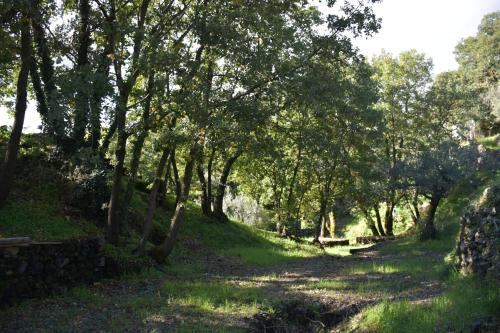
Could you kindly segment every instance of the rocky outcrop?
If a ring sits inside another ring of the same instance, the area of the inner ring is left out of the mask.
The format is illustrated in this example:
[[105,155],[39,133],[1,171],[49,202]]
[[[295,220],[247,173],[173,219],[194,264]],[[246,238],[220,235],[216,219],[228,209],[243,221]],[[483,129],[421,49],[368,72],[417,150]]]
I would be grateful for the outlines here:
[[462,273],[467,275],[471,274],[483,277],[487,275],[500,280],[500,218],[499,214],[500,208],[500,185],[496,185],[485,190],[477,205],[461,218],[461,224],[460,235],[456,251],[457,267]]

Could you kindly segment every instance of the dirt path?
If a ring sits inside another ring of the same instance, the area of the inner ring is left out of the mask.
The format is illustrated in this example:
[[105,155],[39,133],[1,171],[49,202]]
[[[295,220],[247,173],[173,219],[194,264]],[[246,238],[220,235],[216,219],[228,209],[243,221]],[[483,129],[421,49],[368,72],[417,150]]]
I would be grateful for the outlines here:
[[[428,253],[413,256],[407,253],[383,254],[375,249],[360,254],[346,257],[323,256],[262,268],[250,267],[235,259],[206,255],[210,262],[206,262],[200,273],[192,277],[193,281],[209,288],[219,285],[228,285],[239,290],[259,290],[270,303],[291,302],[320,305],[323,313],[328,313],[328,331],[334,331],[342,320],[357,313],[365,306],[386,299],[406,298],[416,302],[425,302],[439,294],[443,289],[438,279],[416,278],[394,268],[399,263],[410,259],[419,261],[419,256],[426,260],[435,255],[435,261],[442,260],[442,256]],[[90,288],[81,295],[60,297],[29,301],[2,314],[0,320],[0,332],[176,332],[186,324],[203,327],[217,327],[222,324],[222,332],[246,331],[256,320],[243,313],[229,313],[223,314],[201,310],[187,301],[172,305],[171,297],[164,291],[165,283],[179,283],[179,277],[165,275],[144,280],[126,281],[107,281]],[[204,328],[183,330],[187,332],[205,332]],[[188,296],[196,291],[186,290]]]

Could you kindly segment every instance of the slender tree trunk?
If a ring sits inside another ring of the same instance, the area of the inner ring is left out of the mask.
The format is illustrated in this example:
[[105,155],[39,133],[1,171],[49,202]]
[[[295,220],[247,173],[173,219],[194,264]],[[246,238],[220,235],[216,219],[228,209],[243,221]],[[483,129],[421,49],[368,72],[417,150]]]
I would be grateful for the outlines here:
[[108,130],[103,140],[101,147],[100,152],[102,156],[105,156],[108,151],[111,140],[115,133],[117,128],[117,123],[116,116],[114,116],[112,121]]
[[15,114],[13,128],[9,140],[2,167],[0,170],[0,207],[4,206],[11,188],[14,176],[14,172],[18,154],[27,104],[27,91],[28,79],[32,57],[32,46],[30,30],[28,18],[23,15],[21,19],[21,62],[17,80]]
[[41,22],[42,18],[39,7],[39,0],[33,0],[31,23],[37,47],[37,52],[41,62],[40,70],[42,79],[44,83],[45,97],[47,104],[49,113],[47,117],[48,132],[55,137],[57,144],[59,145],[63,142],[65,127],[63,114],[58,102],[58,92],[54,78],[54,68],[43,26]]
[[394,209],[394,205],[392,201],[389,201],[385,204],[387,204],[385,215],[385,222],[384,220],[385,228],[385,233],[389,236],[393,236],[393,229],[394,217],[393,213]]
[[429,212],[425,222],[425,225],[420,236],[420,239],[423,240],[431,239],[435,239],[437,235],[437,231],[434,224],[435,212],[436,214],[437,209],[441,199],[441,196],[437,194],[434,194],[431,198],[429,205]]
[[207,194],[210,207],[210,211],[213,213],[212,205],[213,205],[212,184],[212,180],[213,164],[216,150],[214,146],[211,151],[208,163],[207,170]]
[[38,68],[37,64],[33,55],[32,56],[32,60],[30,63],[30,75],[33,88],[37,101],[37,109],[45,126],[47,126],[48,116],[49,112],[43,89],[42,83],[38,72]]
[[217,188],[217,192],[215,200],[214,209],[214,215],[223,220],[223,221],[227,221],[227,217],[223,211],[223,201],[227,184],[231,169],[234,164],[241,154],[243,150],[239,147],[233,156],[230,157],[225,163],[219,180],[219,184]]
[[320,233],[320,238],[326,238],[328,232],[327,227],[327,217],[325,213],[322,218]]
[[149,6],[150,0],[143,0],[140,6],[138,18],[137,29],[133,38],[133,48],[131,64],[128,70],[128,74],[125,82],[121,75],[121,65],[119,61],[115,61],[116,74],[119,88],[119,95],[115,115],[116,119],[117,145],[115,154],[116,162],[110,201],[108,207],[107,240],[113,244],[117,244],[119,239],[119,225],[121,210],[121,183],[124,171],[124,163],[126,152],[127,135],[126,130],[126,119],[127,107],[129,96],[139,74],[139,59],[141,51],[144,34],[143,30],[147,11]]
[[328,214],[328,227],[329,233],[333,239],[334,236],[335,238],[336,224],[335,215],[333,211],[330,211]]
[[323,221],[326,209],[326,199],[322,197],[320,201],[321,201],[320,205],[320,209],[319,213],[318,218],[315,224],[315,233],[313,241],[313,243],[320,243],[319,238],[320,236],[321,238],[322,221]]
[[128,209],[133,196],[134,191],[137,178],[137,175],[144,142],[149,132],[150,126],[150,114],[154,83],[154,73],[152,72],[149,76],[146,91],[147,96],[144,103],[142,118],[143,128],[138,136],[133,148],[133,153],[130,165],[130,172],[122,207],[122,220],[125,225],[128,221]]
[[118,137],[115,155],[116,159],[111,196],[108,207],[108,217],[106,237],[111,244],[117,244],[119,239],[119,230],[120,232],[119,217],[120,207],[121,203],[122,179],[124,171],[124,165],[126,150],[127,135],[125,131],[126,106],[128,99],[128,91],[122,91],[120,95],[117,110],[117,125]]
[[176,161],[175,154],[176,151],[175,146],[172,150],[171,157],[172,172],[173,174],[175,185],[176,201],[176,205],[179,201],[181,196],[182,188],[182,184],[181,184]]
[[376,219],[378,231],[381,236],[386,236],[382,223],[382,221],[379,209],[379,204],[375,204],[377,205],[374,205],[374,210],[376,215]]
[[166,202],[166,198],[168,190],[171,173],[171,160],[169,159],[167,163],[166,168],[165,174],[163,179],[164,180],[160,182],[160,187],[158,191],[158,205],[162,207],[165,206]]
[[162,245],[160,245],[158,256],[158,261],[164,261],[169,256],[173,249],[176,241],[177,235],[180,225],[182,222],[185,211],[185,206],[188,199],[196,159],[201,148],[200,137],[191,147],[188,158],[187,157],[184,173],[181,194],[171,221],[170,228],[166,238]]
[[76,103],[75,116],[73,128],[73,138],[77,147],[81,147],[84,143],[85,132],[88,122],[90,113],[89,96],[89,83],[87,71],[89,71],[88,60],[88,53],[91,41],[89,25],[90,7],[89,0],[79,0],[79,5],[80,23],[78,31],[78,42],[77,63],[76,70],[78,74],[79,80],[76,93]]
[[147,213],[144,221],[142,237],[139,244],[138,251],[138,255],[144,255],[145,251],[146,244],[148,240],[150,233],[153,219],[156,207],[157,195],[159,187],[161,182],[161,178],[167,161],[170,153],[170,149],[166,148],[163,152],[157,167],[156,173],[152,188],[149,196]]
[[303,148],[299,147],[298,151],[295,165],[293,171],[292,178],[290,182],[289,187],[287,201],[287,208],[286,206],[287,211],[286,220],[288,220],[292,214],[292,204],[294,200],[293,199],[293,192],[296,181],[297,175],[299,170],[302,153],[302,149]]
[[205,216],[209,217],[212,215],[211,204],[208,195],[207,182],[205,178],[205,174],[203,166],[203,162],[201,157],[198,158],[197,168],[197,172],[201,187],[202,194],[201,199],[201,205],[202,211]]
[[[115,38],[114,33],[114,29],[116,17],[114,1],[110,1],[110,11],[105,20],[105,29],[111,32],[106,34],[106,44],[102,53],[96,70],[94,73],[94,79],[92,83],[92,97],[90,103],[91,146],[95,151],[99,151],[99,142],[101,138],[101,104],[103,99],[110,89],[109,84],[109,72],[113,57]],[[106,147],[101,151],[101,155],[104,156],[108,149],[110,141],[115,129],[107,134],[112,134],[107,138]],[[115,128],[116,130],[116,122],[113,121]]]
[[362,211],[365,217],[368,226],[374,236],[380,236],[380,234],[378,231],[374,221],[373,222],[373,218],[370,215],[369,211],[368,211],[365,209],[362,210]]

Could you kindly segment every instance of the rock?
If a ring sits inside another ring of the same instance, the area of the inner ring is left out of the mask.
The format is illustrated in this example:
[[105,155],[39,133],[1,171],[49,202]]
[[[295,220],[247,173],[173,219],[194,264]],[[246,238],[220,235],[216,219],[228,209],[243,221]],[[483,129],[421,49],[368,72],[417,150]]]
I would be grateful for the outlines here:
[[456,249],[456,254],[457,268],[464,274],[469,274],[483,277],[488,275],[500,280],[500,245],[498,240],[500,239],[500,218],[497,213],[500,208],[500,185],[496,185],[485,190],[477,205],[464,215],[461,219],[460,235]]

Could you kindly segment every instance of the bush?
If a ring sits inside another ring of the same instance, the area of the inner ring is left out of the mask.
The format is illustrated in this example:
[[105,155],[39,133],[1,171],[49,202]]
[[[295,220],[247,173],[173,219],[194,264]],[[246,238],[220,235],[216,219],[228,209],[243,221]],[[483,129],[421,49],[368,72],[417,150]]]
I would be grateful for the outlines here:
[[83,214],[89,218],[95,218],[102,221],[106,215],[106,205],[110,196],[110,173],[106,165],[99,156],[90,149],[85,148],[78,151],[69,161],[65,166],[68,173],[68,177],[73,183],[74,187],[71,200],[72,205],[82,210]]

